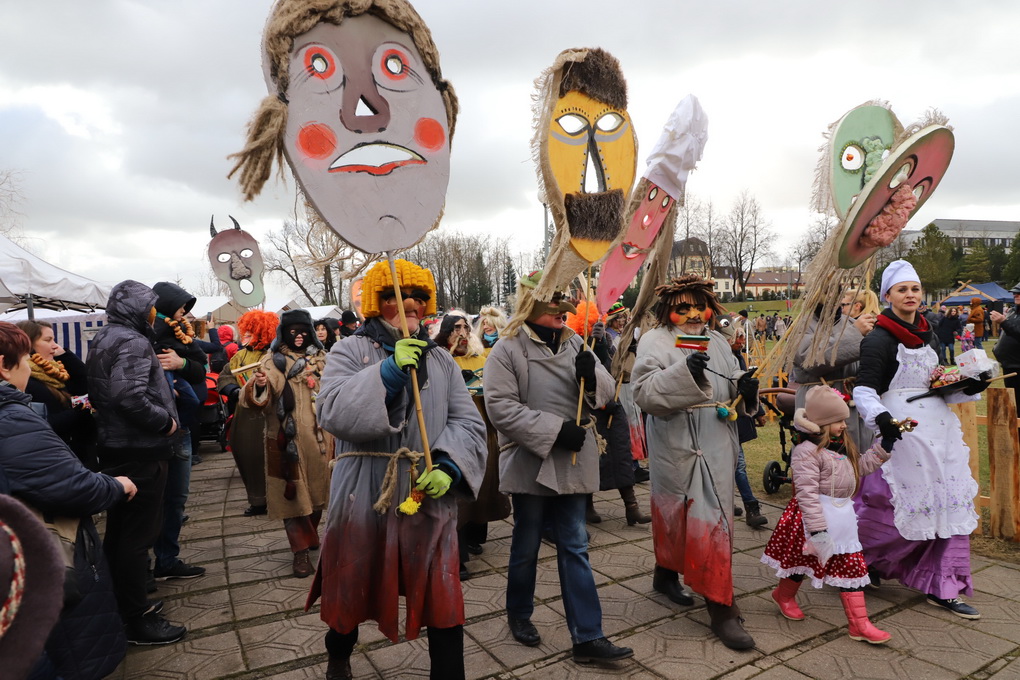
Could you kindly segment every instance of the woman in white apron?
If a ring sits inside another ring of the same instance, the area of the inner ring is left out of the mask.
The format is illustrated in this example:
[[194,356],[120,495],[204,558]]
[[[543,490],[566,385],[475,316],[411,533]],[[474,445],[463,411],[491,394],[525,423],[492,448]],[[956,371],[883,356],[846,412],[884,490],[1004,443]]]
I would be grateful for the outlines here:
[[[975,609],[958,598],[961,594],[972,595],[968,537],[979,521],[973,503],[978,487],[969,469],[969,450],[964,442],[960,422],[945,403],[974,400],[988,383],[943,397],[934,396],[907,402],[908,398],[928,391],[932,372],[938,365],[937,341],[925,318],[917,312],[924,295],[917,273],[909,263],[901,259],[889,264],[882,277],[881,296],[890,306],[879,315],[875,328],[861,343],[862,363],[852,397],[866,424],[888,443],[895,441],[895,455],[881,467],[881,473],[863,481],[855,503],[861,542],[873,577],[895,579],[928,595],[928,602],[969,620],[981,617]],[[912,432],[901,432],[893,420],[902,421],[911,417],[919,423]]]
[[860,456],[847,430],[848,406],[840,393],[830,387],[816,386],[807,391],[804,408],[796,409],[794,423],[806,438],[793,449],[791,457],[795,492],[766,547],[761,561],[774,568],[781,581],[771,595],[786,618],[797,621],[806,618],[794,598],[805,576],[810,577],[813,586],[820,589],[824,583],[840,588],[841,599],[849,624],[849,637],[873,644],[883,644],[891,638],[890,634],[875,627],[867,617],[863,589],[869,582],[868,571],[862,551],[852,499],[861,478],[878,469],[890,456],[877,443],[866,453]]

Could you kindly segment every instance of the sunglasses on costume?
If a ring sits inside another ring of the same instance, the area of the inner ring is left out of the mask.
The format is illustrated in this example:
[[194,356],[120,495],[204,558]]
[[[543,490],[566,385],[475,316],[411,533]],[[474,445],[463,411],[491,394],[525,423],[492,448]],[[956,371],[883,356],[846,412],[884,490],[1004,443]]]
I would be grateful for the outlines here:
[[[401,292],[401,296],[404,301],[411,299],[413,299],[420,304],[425,304],[431,299],[431,295],[426,291],[422,289],[414,289],[409,293]],[[384,302],[389,302],[394,301],[396,296],[392,290],[388,290],[380,295],[380,299]]]

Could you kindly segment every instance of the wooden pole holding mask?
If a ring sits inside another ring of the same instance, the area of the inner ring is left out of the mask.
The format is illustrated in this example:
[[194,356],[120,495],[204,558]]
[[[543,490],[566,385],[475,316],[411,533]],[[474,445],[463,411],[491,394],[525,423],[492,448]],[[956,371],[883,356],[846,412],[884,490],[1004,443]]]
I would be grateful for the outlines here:
[[[422,447],[426,465],[426,472],[432,471],[433,465],[422,407],[416,368],[410,368],[410,375],[417,418],[421,437]],[[403,297],[400,288],[392,251],[386,251],[386,256],[389,264],[401,328],[404,338],[411,338],[404,311]]]
[[[586,304],[585,311],[585,316],[582,321],[583,325],[583,347],[582,351],[587,351],[588,347],[589,324],[588,323],[588,305],[592,304],[587,293],[591,286],[591,262],[587,267],[585,300]],[[583,376],[579,379],[579,395],[576,418],[576,424],[580,427],[585,389],[585,380]],[[576,463],[577,455],[575,451],[572,456],[572,465]]]

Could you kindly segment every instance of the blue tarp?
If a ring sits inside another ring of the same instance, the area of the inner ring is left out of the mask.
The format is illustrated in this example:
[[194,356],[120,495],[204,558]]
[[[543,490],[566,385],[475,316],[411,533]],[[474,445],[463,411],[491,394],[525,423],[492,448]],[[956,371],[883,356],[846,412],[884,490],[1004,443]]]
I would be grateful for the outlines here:
[[961,290],[951,297],[942,300],[940,304],[957,305],[969,305],[972,298],[977,297],[981,298],[983,302],[987,303],[996,302],[1013,302],[1013,295],[996,283],[990,281],[989,283],[973,284],[968,284]]

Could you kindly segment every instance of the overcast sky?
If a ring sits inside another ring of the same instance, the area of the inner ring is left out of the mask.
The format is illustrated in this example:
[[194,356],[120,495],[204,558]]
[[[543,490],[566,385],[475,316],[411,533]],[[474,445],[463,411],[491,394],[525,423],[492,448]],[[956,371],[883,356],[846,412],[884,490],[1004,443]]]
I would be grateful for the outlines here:
[[[1017,126],[1020,116],[1020,3],[934,0],[924,3],[721,0],[712,3],[671,0],[616,2],[418,0],[414,4],[430,27],[442,56],[442,68],[461,98],[443,229],[513,235],[514,246],[531,251],[541,243],[542,213],[530,151],[532,81],[567,47],[600,46],[618,57],[628,81],[631,113],[639,139],[639,167],[677,101],[690,92],[699,98],[709,118],[709,139],[701,165],[688,182],[688,192],[724,212],[744,188],[759,200],[781,238],[780,251],[803,235],[812,219],[807,207],[821,133],[847,110],[869,99],[887,99],[903,124],[910,124],[932,106],[944,111],[956,131],[956,153],[945,179],[908,228],[919,228],[934,218],[1020,220]],[[69,270],[109,283],[132,277],[147,283],[179,278],[187,285],[204,277],[210,213],[226,226],[229,213],[259,239],[292,213],[294,182],[272,183],[255,202],[244,204],[235,183],[226,180],[228,154],[241,149],[245,124],[266,91],[261,71],[261,32],[272,0],[50,0],[0,3],[0,169],[21,173],[20,225],[36,253]]]

